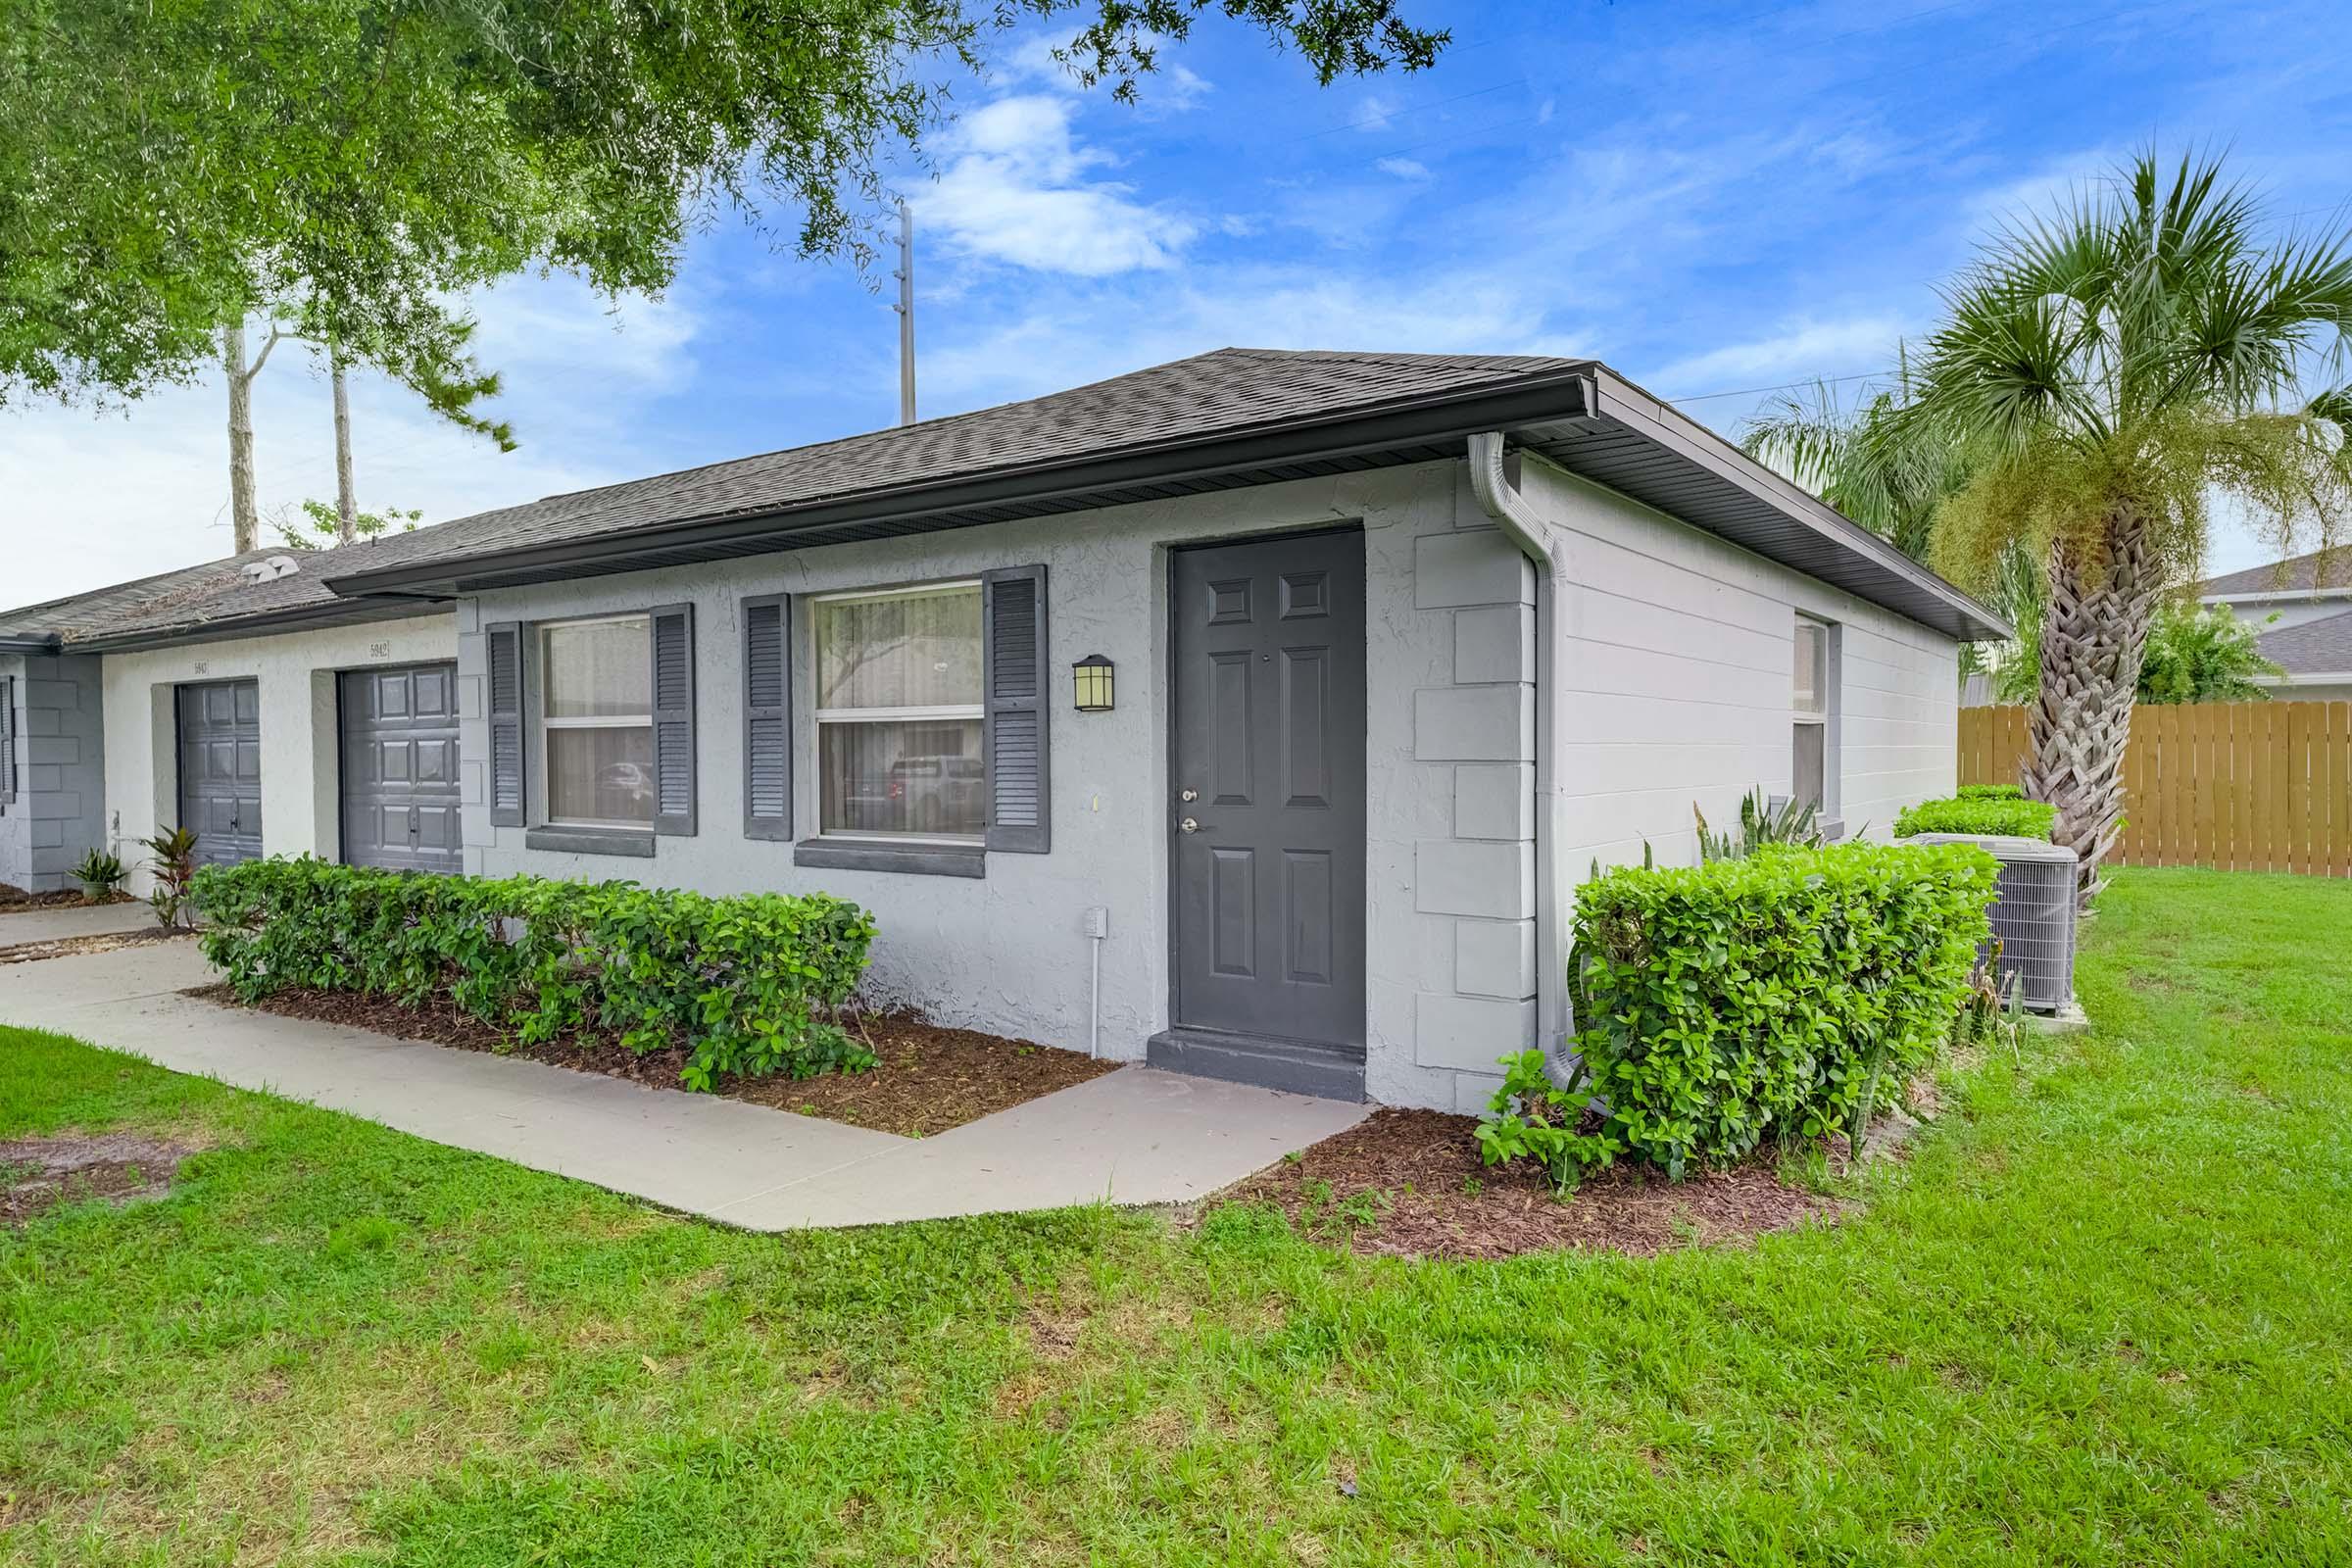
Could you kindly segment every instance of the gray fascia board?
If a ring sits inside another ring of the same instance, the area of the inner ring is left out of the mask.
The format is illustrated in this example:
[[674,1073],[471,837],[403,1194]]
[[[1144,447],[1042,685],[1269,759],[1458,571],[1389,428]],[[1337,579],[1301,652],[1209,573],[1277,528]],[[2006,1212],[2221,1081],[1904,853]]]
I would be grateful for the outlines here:
[[228,617],[177,627],[162,627],[66,642],[59,651],[74,654],[119,653],[278,634],[313,628],[411,617],[426,612],[424,607],[447,596],[434,597],[344,599],[241,616]]
[[[425,561],[322,579],[331,593],[362,594],[424,585],[452,593],[493,571],[505,582],[563,579],[588,561],[609,560],[694,543],[743,542],[772,539],[774,550],[794,549],[794,535],[840,523],[885,517],[908,521],[981,506],[1066,501],[1138,483],[1207,478],[1297,461],[1375,453],[1395,447],[1463,441],[1477,431],[1576,418],[1590,412],[1592,366],[1581,364],[1541,377],[1203,437],[1187,437],[1079,458],[1016,466],[987,474],[884,488],[775,509],[687,518],[588,538],[552,541],[452,561]],[[515,575],[545,569],[544,579]]]
[[1802,488],[1755,461],[1709,428],[1601,366],[1592,370],[1600,391],[1598,414],[1624,423],[1668,452],[1750,493],[1834,543],[1946,605],[1962,622],[1972,622],[1978,639],[2010,640],[2016,632],[2002,616]]
[[57,633],[0,634],[0,654],[14,654],[43,656],[55,655],[61,652],[61,639]]

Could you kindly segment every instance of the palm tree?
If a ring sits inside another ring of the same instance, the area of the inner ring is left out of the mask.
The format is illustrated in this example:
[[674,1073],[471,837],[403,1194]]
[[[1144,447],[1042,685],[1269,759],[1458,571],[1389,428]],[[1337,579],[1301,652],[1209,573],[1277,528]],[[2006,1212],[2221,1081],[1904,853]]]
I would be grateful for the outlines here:
[[2185,158],[2169,182],[2148,154],[2114,178],[2078,196],[2062,214],[2006,229],[1945,294],[1947,318],[1931,339],[1890,426],[1960,443],[1971,457],[1969,480],[1937,508],[1932,560],[1959,581],[1986,584],[2020,546],[2041,560],[2046,590],[2024,783],[2029,794],[2057,807],[2057,838],[2081,857],[2080,895],[2087,907],[2124,813],[2121,771],[2150,617],[2165,590],[2197,575],[2203,554],[2210,493],[2233,493],[2286,552],[2313,530],[2326,549],[2352,502],[2352,458],[2342,390],[2303,397],[2306,382],[2342,369],[2352,341],[2352,239],[2340,232],[2263,243],[2252,193],[2223,181],[2218,160]]
[[1848,407],[1823,382],[1801,395],[1785,395],[1767,402],[1741,427],[1742,448],[1916,559],[1927,559],[1937,508],[1969,480],[1968,453],[1953,433],[1925,420],[1903,416],[1908,400],[1908,370],[1898,370],[1893,386],[1870,390]]

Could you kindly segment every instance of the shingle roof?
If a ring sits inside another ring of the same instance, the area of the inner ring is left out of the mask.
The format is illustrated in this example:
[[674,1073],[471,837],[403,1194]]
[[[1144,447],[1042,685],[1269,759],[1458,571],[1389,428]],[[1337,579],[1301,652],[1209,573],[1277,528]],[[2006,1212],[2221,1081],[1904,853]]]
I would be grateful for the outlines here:
[[2352,672],[2352,610],[2343,612],[2265,632],[2258,639],[2262,654],[2292,675],[2340,674]]
[[2223,575],[2200,583],[2197,590],[2200,597],[2309,593],[2316,589],[2352,590],[2352,546],[2339,546]]
[[0,616],[0,636],[13,624],[58,631],[81,641],[224,635],[236,623],[304,616],[413,613],[420,596],[898,534],[1461,455],[1468,433],[1503,427],[1519,444],[1726,538],[1960,637],[2005,634],[1998,618],[1888,546],[1592,361],[1554,357],[1273,351],[1228,348],[1019,403],[544,499],[304,558],[297,576],[253,585],[236,571],[244,557]]
[[1523,380],[1531,375],[1573,369],[1591,362],[1547,357],[1274,351],[1227,348],[1034,399],[540,500],[381,541],[369,567],[430,563],[436,565],[536,545],[604,537],[641,526],[761,514],[838,497],[1092,456],[1110,450],[1217,434]]
[[[325,585],[326,569],[356,570],[368,560],[373,541],[328,551],[294,552],[281,548],[256,550],[0,613],[0,637],[56,636],[63,645],[196,630],[217,624],[313,610],[330,613],[343,604]],[[294,574],[257,582],[245,574],[244,566],[283,555],[297,563]]]

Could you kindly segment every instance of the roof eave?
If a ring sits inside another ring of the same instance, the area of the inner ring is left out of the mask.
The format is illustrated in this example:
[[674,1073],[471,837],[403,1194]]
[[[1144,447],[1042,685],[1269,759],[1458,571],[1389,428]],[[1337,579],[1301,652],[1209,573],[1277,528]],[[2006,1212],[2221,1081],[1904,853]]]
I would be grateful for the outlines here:
[[51,632],[0,634],[0,654],[46,656],[60,653],[61,640],[57,633]]
[[[1901,591],[1883,595],[1846,583],[1847,590],[1963,641],[2006,641],[2017,635],[2005,617],[1798,485],[1748,456],[1710,428],[1603,367],[1597,368],[1599,416],[1626,425],[1687,464],[1761,501],[1859,565],[1861,579],[1878,578]],[[1823,576],[1805,566],[1791,566],[1810,575]]]
[[429,612],[422,597],[398,599],[344,599],[172,626],[148,628],[65,642],[61,651],[74,654],[112,654],[289,633],[309,629],[410,617]]

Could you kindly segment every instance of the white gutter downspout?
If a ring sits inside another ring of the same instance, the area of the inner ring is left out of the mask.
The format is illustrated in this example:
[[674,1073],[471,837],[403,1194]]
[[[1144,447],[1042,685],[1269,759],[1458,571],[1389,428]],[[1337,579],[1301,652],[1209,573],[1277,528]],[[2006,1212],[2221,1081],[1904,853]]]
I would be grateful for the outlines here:
[[1505,467],[1505,442],[1501,432],[1483,432],[1468,437],[1468,466],[1472,488],[1480,507],[1536,565],[1535,649],[1536,912],[1538,964],[1538,1044],[1555,1063],[1560,1059],[1570,1024],[1565,994],[1565,951],[1561,941],[1561,890],[1556,862],[1564,803],[1555,775],[1554,716],[1558,698],[1559,643],[1556,620],[1559,587],[1567,566],[1553,549],[1547,527],[1510,479]]

